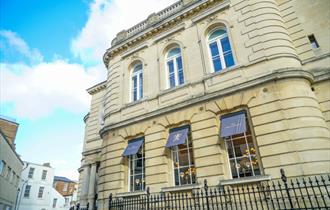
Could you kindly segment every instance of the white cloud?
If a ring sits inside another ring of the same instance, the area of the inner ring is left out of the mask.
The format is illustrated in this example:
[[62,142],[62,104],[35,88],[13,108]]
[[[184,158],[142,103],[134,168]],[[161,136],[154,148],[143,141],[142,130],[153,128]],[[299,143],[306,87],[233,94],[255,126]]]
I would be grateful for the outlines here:
[[102,62],[102,58],[107,48],[109,48],[112,40],[118,32],[124,29],[127,29],[132,26],[147,18],[151,13],[156,12],[177,1],[178,0],[140,0],[136,1],[128,0],[95,0],[90,6],[90,14],[87,23],[76,38],[72,40],[71,49],[75,56],[79,56],[84,63],[98,63]]
[[40,117],[44,117],[57,110],[60,109],[75,113],[87,112],[89,104],[89,98],[86,89],[106,78],[104,74],[105,72],[104,67],[100,65],[86,70],[82,65],[68,63],[62,60],[58,60],[48,63],[41,63],[31,66],[24,64],[12,64],[0,63],[0,90],[0,99],[2,103],[14,103],[15,115],[19,117],[31,119],[36,119]]
[[[30,48],[26,42],[18,35],[15,33],[11,31],[5,30],[0,30],[0,36],[4,38],[6,42],[7,44],[8,42],[9,47],[14,49],[19,53],[29,59],[31,63],[37,63],[42,61],[43,59],[43,57],[37,49],[30,49]],[[2,48],[4,47],[3,45]]]

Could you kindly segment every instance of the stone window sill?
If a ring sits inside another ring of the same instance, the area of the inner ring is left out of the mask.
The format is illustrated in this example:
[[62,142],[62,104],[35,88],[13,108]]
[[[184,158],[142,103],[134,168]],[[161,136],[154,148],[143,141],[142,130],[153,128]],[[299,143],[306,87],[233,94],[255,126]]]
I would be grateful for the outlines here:
[[169,187],[165,187],[161,189],[161,192],[174,192],[181,191],[190,190],[199,189],[200,187],[200,185],[198,184],[190,184],[188,185],[177,186]]
[[137,191],[133,192],[127,192],[119,193],[115,196],[120,197],[129,197],[138,196],[145,195],[148,193],[145,191]]
[[125,104],[123,108],[126,108],[137,105],[138,104],[142,103],[148,100],[148,98],[146,97],[144,97],[138,100],[134,101],[132,101],[130,102]]
[[225,180],[221,180],[220,182],[220,186],[231,185],[238,185],[254,183],[256,182],[267,181],[271,180],[271,177],[268,175],[262,175],[258,176],[248,177],[243,178],[231,179]]

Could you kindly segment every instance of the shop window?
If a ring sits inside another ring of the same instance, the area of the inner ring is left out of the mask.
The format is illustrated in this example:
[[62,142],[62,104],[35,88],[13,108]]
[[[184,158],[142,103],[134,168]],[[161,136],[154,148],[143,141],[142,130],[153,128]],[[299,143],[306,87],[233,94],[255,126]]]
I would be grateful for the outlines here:
[[128,179],[129,187],[129,191],[133,192],[134,191],[141,191],[145,190],[145,159],[144,142],[144,138],[138,138],[129,141],[127,146],[123,154],[123,156],[129,157],[128,158],[129,167]]
[[196,170],[194,162],[193,150],[192,143],[190,128],[189,126],[185,126],[177,128],[172,129],[171,128],[166,147],[171,148],[171,152],[173,163],[173,174],[174,182],[175,186],[179,186],[188,184],[192,184],[196,183]]
[[260,165],[256,145],[254,142],[246,112],[242,111],[236,113],[225,115],[221,117],[221,137],[224,139],[228,155],[228,159],[230,167],[232,178],[240,178],[254,176],[261,174]]

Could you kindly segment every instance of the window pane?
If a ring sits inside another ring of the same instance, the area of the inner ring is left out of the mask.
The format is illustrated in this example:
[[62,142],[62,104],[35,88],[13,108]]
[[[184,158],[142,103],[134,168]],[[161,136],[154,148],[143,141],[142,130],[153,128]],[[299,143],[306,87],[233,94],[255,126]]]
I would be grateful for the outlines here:
[[180,168],[179,173],[180,178],[181,182],[181,185],[187,184],[191,184],[191,179],[189,167],[183,167],[185,168]]
[[142,70],[142,63],[138,63],[140,64],[136,64],[134,67],[134,71],[132,72],[137,72],[141,70]]
[[173,153],[172,151],[173,157],[173,164],[174,168],[176,168],[180,166],[179,161],[178,154],[175,150]]
[[194,165],[194,159],[193,150],[191,147],[189,150],[190,160],[190,164],[193,165]]
[[179,154],[179,161],[180,167],[184,166],[188,166],[189,164],[188,154],[188,150],[186,149],[184,150],[182,150],[178,152]]
[[134,169],[134,174],[142,174],[143,172],[143,162],[142,157],[141,159],[137,159],[133,162],[135,162]]
[[232,53],[231,52],[226,54],[225,53],[224,57],[226,65],[226,67],[230,67],[234,65],[234,61]]
[[180,86],[182,84],[184,84],[184,78],[182,64],[182,60],[181,56],[177,58],[176,59],[178,71],[178,76]]
[[181,52],[180,48],[173,48],[175,49],[171,49],[168,54],[167,57],[168,58],[169,58],[176,55],[180,54]]
[[223,52],[225,53],[232,50],[231,49],[230,43],[228,37],[225,37],[220,40],[222,47]]
[[139,83],[140,87],[139,86],[140,89],[140,99],[143,98],[143,75],[141,72],[139,75],[140,85]]
[[137,99],[137,78],[135,75],[132,79],[133,81],[133,101],[136,101]]
[[232,53],[230,44],[229,39],[230,38],[226,37],[222,39],[221,38],[221,43],[224,55],[225,63],[226,63],[226,67],[229,67],[234,65],[234,61]]
[[214,42],[209,44],[211,52],[213,65],[214,67],[214,71],[218,71],[222,69],[221,63],[219,55],[219,50],[216,42]]
[[239,171],[239,176],[242,177],[253,176],[251,165],[251,163],[249,157],[240,157],[242,158],[237,158],[237,167]]
[[179,171],[180,170],[176,169],[174,171],[175,184],[176,186],[180,185],[179,178],[180,180],[179,175]]
[[209,45],[211,52],[212,57],[220,56],[219,55],[219,51],[218,47],[217,42],[213,42],[209,44]]
[[233,141],[234,149],[236,158],[237,157],[239,157],[248,155],[248,151],[245,139],[243,136],[242,138],[241,138],[234,140]]
[[136,175],[135,177],[134,175],[134,180],[133,185],[134,183],[134,188],[135,192],[137,190],[143,190],[144,188],[144,184],[145,182],[142,175]]
[[169,80],[170,87],[174,87],[175,85],[175,81],[174,68],[174,64],[173,60],[171,60],[167,62],[168,66]]
[[169,74],[174,73],[174,65],[173,60],[171,60],[167,62],[168,66],[168,68]]
[[232,174],[232,178],[238,178],[237,170],[235,162],[235,160],[230,160],[230,165]]
[[223,29],[219,29],[215,31],[209,36],[209,40],[211,40],[222,35],[226,33],[226,30]]

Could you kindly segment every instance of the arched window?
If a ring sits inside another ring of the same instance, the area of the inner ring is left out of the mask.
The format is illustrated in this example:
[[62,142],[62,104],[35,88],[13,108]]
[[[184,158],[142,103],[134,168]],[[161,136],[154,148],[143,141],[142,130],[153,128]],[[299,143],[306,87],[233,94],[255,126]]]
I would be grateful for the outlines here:
[[225,28],[218,28],[210,32],[208,38],[208,42],[210,53],[212,60],[213,68],[214,72],[216,72],[234,65],[235,64],[232,52],[230,43],[227,32]]
[[135,101],[140,100],[143,96],[143,66],[141,62],[140,62],[136,64],[135,64],[131,72],[131,101]]
[[168,83],[168,88],[171,88],[179,85],[184,84],[184,80],[183,69],[182,60],[181,51],[179,47],[174,47],[176,48],[171,48],[168,52],[166,56],[166,60]]

